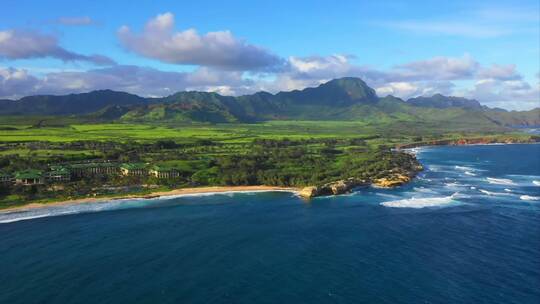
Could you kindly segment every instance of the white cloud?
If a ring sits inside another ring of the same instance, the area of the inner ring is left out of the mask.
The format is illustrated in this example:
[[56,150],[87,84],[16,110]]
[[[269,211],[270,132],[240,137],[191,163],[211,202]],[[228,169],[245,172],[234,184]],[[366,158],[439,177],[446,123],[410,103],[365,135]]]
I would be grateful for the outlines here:
[[36,77],[32,76],[25,70],[10,68],[4,68],[0,67],[0,98],[4,98],[19,97],[26,95],[33,94],[35,85],[40,81]]
[[465,96],[476,99],[489,106],[515,110],[528,109],[540,107],[540,82],[533,86],[522,80],[503,80],[491,78],[489,79],[480,79],[475,83],[473,88],[468,90],[464,94]]
[[70,51],[63,48],[58,44],[58,40],[53,36],[33,31],[10,30],[0,31],[0,58],[15,59],[20,59],[39,58],[50,57],[66,61],[83,61],[92,63],[98,65],[112,65],[116,63],[113,60],[105,56],[99,55],[85,55]]
[[154,69],[134,66],[117,65],[112,67],[79,72],[75,71],[46,73],[44,77],[38,78],[29,74],[26,70],[11,68],[0,68],[0,98],[19,98],[26,95],[45,94],[62,94],[77,93],[103,89],[110,89],[129,92],[143,96],[167,96],[178,91],[189,90],[215,91],[233,95],[251,92],[252,81],[242,79],[241,73],[235,72],[216,71],[206,68],[201,68],[192,72],[165,72]]
[[478,73],[478,78],[483,79],[511,80],[518,80],[522,78],[518,73],[516,69],[516,66],[512,64],[508,65],[501,65],[493,64],[492,66],[485,68],[481,69]]
[[[351,62],[351,56],[333,55],[329,56],[290,57],[285,69],[275,73],[256,73],[241,71],[229,71],[205,67],[201,67],[191,72],[166,72],[151,68],[121,65],[85,71],[75,71],[43,72],[44,77],[39,78],[31,75],[28,71],[15,69],[0,69],[0,97],[18,97],[35,94],[63,94],[89,91],[99,89],[110,89],[128,92],[144,96],[164,96],[185,90],[212,91],[227,95],[237,95],[248,94],[263,90],[273,93],[315,86],[334,78],[349,76],[362,78],[382,96],[392,95],[406,99],[422,95],[429,96],[439,93],[446,95],[462,96],[475,99],[490,106],[498,106],[511,109],[527,109],[540,106],[540,91],[537,83],[534,87],[524,80],[513,65],[495,65],[484,67],[467,54],[461,57],[436,57],[404,64],[385,70],[359,66]],[[456,86],[454,82],[463,80],[474,81],[472,87]]]
[[396,76],[399,78],[411,80],[424,80],[428,79],[445,80],[451,80],[472,78],[479,68],[479,64],[470,55],[466,54],[461,57],[447,57],[441,56],[435,57],[425,60],[417,61],[397,66],[395,72]]
[[195,29],[189,29],[178,32],[174,32],[174,14],[166,13],[157,16],[149,21],[141,33],[133,33],[129,27],[123,26],[118,31],[118,36],[122,45],[128,50],[143,56],[160,60],[167,63],[197,65],[233,70],[260,70],[273,68],[282,63],[281,58],[260,47],[248,43],[233,36],[231,32],[227,31],[210,32],[204,35],[199,35]]

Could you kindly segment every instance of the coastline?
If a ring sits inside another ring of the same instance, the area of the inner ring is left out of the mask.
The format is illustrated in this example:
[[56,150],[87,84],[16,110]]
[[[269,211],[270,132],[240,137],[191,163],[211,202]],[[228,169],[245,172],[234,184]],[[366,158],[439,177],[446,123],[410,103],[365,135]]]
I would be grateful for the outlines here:
[[[165,197],[204,194],[231,193],[252,192],[285,191],[297,194],[306,199],[326,194],[316,193],[314,188],[319,188],[314,186],[302,187],[304,188],[259,185],[255,186],[212,186],[202,187],[182,188],[165,191],[159,191],[143,194],[124,194],[99,197],[92,197],[40,203],[36,202],[17,206],[0,209],[0,214],[57,206],[75,205],[89,203],[97,203],[115,200],[140,199],[151,199]],[[450,146],[467,146],[490,145],[532,144],[540,144],[540,141],[523,141],[511,142],[505,141],[479,142],[475,140],[458,143],[454,142],[438,142],[411,144],[403,145],[395,147],[396,151],[401,151],[407,153],[416,148],[424,148]],[[352,183],[348,184],[345,180],[342,180],[324,185],[334,189],[330,190],[326,195],[339,195],[347,192],[357,184]],[[413,172],[408,179],[399,179],[390,185],[386,186],[380,185],[373,181],[362,185],[366,185],[383,188],[393,188],[408,183],[413,180],[418,172]],[[346,185],[341,185],[344,181]]]
[[259,192],[284,191],[294,193],[298,193],[299,189],[292,187],[285,187],[258,185],[256,186],[211,186],[205,187],[183,188],[166,191],[159,191],[141,195],[134,194],[128,195],[116,195],[104,197],[74,199],[47,203],[31,203],[19,206],[10,207],[5,209],[1,209],[0,213],[9,213],[49,207],[60,206],[74,205],[90,203],[99,203],[114,200],[141,199],[153,199],[163,197],[172,197],[202,194],[234,193],[251,192]]

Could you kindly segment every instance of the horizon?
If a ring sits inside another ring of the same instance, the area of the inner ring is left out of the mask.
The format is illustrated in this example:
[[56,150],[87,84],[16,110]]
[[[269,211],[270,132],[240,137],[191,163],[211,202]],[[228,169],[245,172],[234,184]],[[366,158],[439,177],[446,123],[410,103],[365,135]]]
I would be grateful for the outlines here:
[[[278,1],[271,6],[240,1],[225,5],[205,1],[186,3],[141,2],[137,8],[126,10],[126,1],[111,3],[100,1],[73,6],[66,1],[41,2],[26,0],[12,4],[11,14],[4,17],[0,29],[0,99],[14,99],[34,95],[62,95],[107,89],[126,92],[145,97],[164,97],[180,91],[208,91],[230,96],[248,95],[261,91],[274,93],[316,86],[329,80],[348,76],[361,78],[381,96],[393,95],[402,99],[439,94],[477,100],[483,105],[511,110],[529,110],[540,106],[540,42],[537,38],[540,34],[540,4],[536,1],[482,1],[471,4],[465,1],[442,4],[435,9],[421,1],[391,1],[379,4],[351,1],[330,4],[321,2],[297,2],[293,4]],[[262,23],[258,15],[263,9],[266,15]]]

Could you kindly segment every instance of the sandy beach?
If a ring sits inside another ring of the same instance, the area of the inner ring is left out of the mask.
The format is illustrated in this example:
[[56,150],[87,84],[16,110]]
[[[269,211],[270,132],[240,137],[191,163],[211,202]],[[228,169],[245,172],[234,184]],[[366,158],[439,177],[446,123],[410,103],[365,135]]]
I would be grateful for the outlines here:
[[14,212],[46,207],[90,203],[96,203],[113,200],[132,199],[150,199],[159,197],[187,195],[211,193],[238,192],[286,191],[297,193],[300,189],[289,187],[266,186],[261,185],[259,186],[222,186],[206,187],[186,188],[164,191],[154,192],[142,195],[133,194],[131,195],[115,195],[106,197],[90,198],[84,198],[54,202],[44,203],[32,203],[0,210],[0,213]]

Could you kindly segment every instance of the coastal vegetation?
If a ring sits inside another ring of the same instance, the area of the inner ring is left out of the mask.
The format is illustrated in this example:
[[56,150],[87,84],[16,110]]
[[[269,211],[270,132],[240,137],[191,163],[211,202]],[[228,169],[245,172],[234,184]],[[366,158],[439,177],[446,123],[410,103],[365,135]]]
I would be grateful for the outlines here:
[[[112,91],[64,96],[27,98],[22,102],[36,102],[38,112],[15,113],[27,109],[21,104],[11,104],[1,109],[5,115],[0,115],[0,209],[32,202],[44,202],[77,198],[148,192],[186,187],[263,185],[291,187],[316,187],[318,193],[347,191],[358,184],[375,183],[381,186],[394,186],[409,181],[420,168],[414,157],[398,149],[423,145],[510,142],[536,142],[539,138],[508,126],[512,123],[530,125],[540,120],[536,110],[516,113],[486,108],[474,101],[440,95],[406,102],[393,97],[380,98],[359,79],[344,78],[313,88],[273,95],[262,93],[235,98],[202,92],[181,92],[162,99],[145,99],[132,95]],[[91,113],[75,113],[79,108],[71,106],[70,102],[91,103]],[[26,176],[30,169],[38,182],[17,180],[17,176]],[[83,167],[95,166],[94,171],[81,171]],[[131,174],[127,168],[137,168],[137,174]]]

